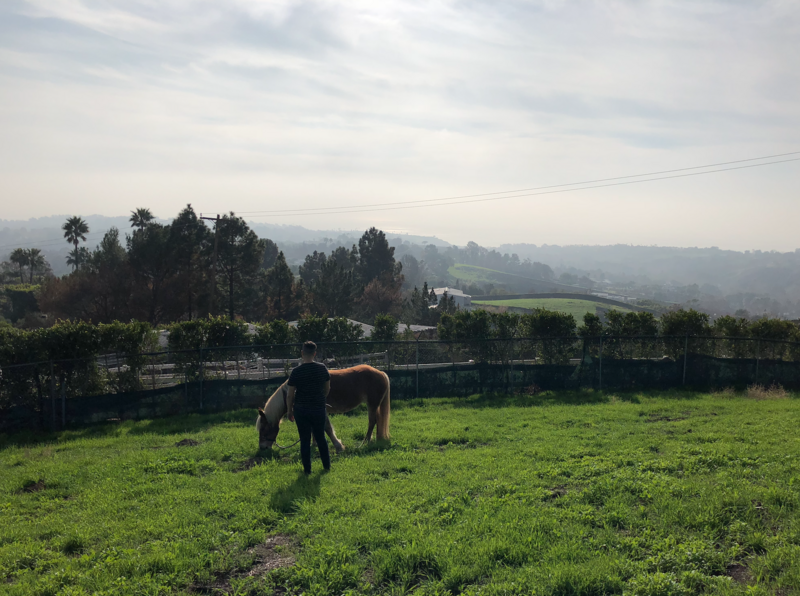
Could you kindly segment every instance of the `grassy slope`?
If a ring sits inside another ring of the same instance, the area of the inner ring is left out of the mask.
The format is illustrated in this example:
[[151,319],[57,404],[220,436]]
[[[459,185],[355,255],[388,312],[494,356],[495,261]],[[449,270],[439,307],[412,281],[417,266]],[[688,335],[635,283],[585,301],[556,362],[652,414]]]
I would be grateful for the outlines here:
[[489,283],[498,284],[514,289],[518,290],[523,293],[528,291],[532,287],[532,282],[525,277],[477,266],[462,264],[456,264],[448,269],[448,273],[453,279],[453,281],[476,283],[481,284]]
[[507,306],[524,308],[529,309],[540,308],[572,314],[578,323],[582,324],[584,313],[589,312],[596,313],[597,307],[617,310],[623,312],[630,312],[630,310],[623,307],[618,307],[587,300],[552,298],[543,298],[541,299],[532,298],[528,299],[496,300],[475,301],[472,303],[499,306]]
[[[588,392],[506,399],[430,400],[416,404],[396,404],[391,447],[357,449],[354,444],[366,429],[365,415],[337,417],[333,421],[350,451],[335,459],[332,474],[301,478],[296,447],[246,471],[234,472],[256,453],[252,411],[103,426],[56,435],[45,442],[0,446],[0,592],[12,594],[148,594],[181,592],[252,564],[246,549],[278,531],[295,536],[298,562],[267,577],[233,581],[240,593],[271,593],[276,584],[304,594],[400,594],[416,585],[418,594],[625,594],[660,596],[692,594],[800,594],[800,435],[797,425],[800,400],[762,401],[687,393],[616,397]],[[749,589],[725,576],[731,564],[742,565],[738,574],[759,587]],[[28,493],[20,489],[41,480],[46,489]],[[174,447],[187,436],[201,442],[195,447]],[[281,439],[291,441],[295,427],[288,423]]]

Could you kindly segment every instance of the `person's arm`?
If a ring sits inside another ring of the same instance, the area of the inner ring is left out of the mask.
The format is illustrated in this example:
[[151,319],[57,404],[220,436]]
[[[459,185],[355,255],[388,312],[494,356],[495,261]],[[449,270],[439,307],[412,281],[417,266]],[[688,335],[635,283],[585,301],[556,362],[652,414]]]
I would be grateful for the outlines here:
[[294,422],[293,405],[296,389],[294,386],[289,386],[287,394],[287,414],[290,421]]
[[330,380],[326,381],[323,387],[323,394],[326,400],[330,392]]

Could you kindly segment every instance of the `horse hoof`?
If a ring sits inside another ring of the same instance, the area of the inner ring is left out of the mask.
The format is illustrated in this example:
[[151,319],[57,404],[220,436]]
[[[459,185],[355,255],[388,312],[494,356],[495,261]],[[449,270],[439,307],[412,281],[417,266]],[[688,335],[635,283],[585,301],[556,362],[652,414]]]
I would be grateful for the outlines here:
[[337,453],[341,453],[345,451],[345,447],[342,443],[342,445],[336,445],[334,446]]

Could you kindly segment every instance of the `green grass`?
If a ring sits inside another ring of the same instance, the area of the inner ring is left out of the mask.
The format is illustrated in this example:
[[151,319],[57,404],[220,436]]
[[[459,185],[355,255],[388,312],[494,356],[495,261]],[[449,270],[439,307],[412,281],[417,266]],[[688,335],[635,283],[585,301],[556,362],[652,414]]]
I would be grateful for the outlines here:
[[[366,426],[366,414],[334,417],[334,424],[349,450],[334,460],[331,473],[301,476],[297,449],[267,454],[258,466],[253,411],[104,425],[47,436],[0,437],[0,594],[114,594],[229,593],[250,594],[585,595],[682,596],[694,594],[800,595],[800,399],[754,401],[741,396],[686,393],[618,394],[579,392],[520,397],[445,399],[395,404],[392,444],[357,448]],[[282,536],[272,555],[294,563],[264,574],[263,565],[248,577],[268,536]],[[280,436],[287,443],[296,434],[290,422]],[[176,447],[183,438],[198,441],[196,446]]]
[[630,309],[600,303],[588,300],[552,298],[529,298],[525,299],[499,300],[491,300],[473,301],[473,304],[516,307],[530,309],[540,308],[572,314],[578,323],[582,324],[584,314],[588,312],[595,314],[598,307],[615,310],[622,312],[630,312]]
[[503,285],[521,292],[526,292],[530,290],[535,281],[526,277],[499,271],[477,266],[462,264],[457,264],[448,268],[448,274],[452,277],[454,281],[482,284],[490,283]]

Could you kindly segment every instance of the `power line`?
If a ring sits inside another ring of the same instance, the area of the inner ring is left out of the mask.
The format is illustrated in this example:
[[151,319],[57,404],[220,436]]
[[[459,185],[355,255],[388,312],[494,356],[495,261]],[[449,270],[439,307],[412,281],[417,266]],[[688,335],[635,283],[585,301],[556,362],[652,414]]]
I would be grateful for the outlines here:
[[[329,211],[318,215],[358,213],[432,207],[511,199],[516,198],[573,192],[592,189],[635,184],[677,178],[689,177],[728,171],[752,168],[789,162],[800,161],[800,157],[791,159],[756,164],[681,174],[652,178],[586,186],[575,188],[562,188],[555,190],[547,190],[539,192],[505,196],[491,196],[487,198],[481,198],[453,201],[447,203],[423,204],[418,205],[410,204],[404,204],[397,206],[384,207],[381,205],[391,205],[397,203],[378,204],[374,206],[362,206],[362,208],[339,208],[348,210]],[[282,217],[304,215],[314,215],[314,213],[308,213],[301,210],[289,212],[277,212],[270,214],[258,215],[250,217]]]
[[[759,161],[800,154],[800,151],[786,153],[704,165],[652,172],[644,174],[629,175],[570,183],[478,194],[408,201],[387,202],[368,205],[356,205],[282,210],[237,212],[239,216],[260,214],[267,215],[276,215],[288,213],[295,214],[310,212],[319,212],[334,211],[338,212],[342,209],[356,209],[366,207],[380,207],[384,206],[422,204],[492,196],[515,193],[561,188],[636,178],[675,173],[754,161]],[[784,162],[771,162],[748,167],[754,167]],[[448,204],[459,204],[457,203],[444,203]]]

